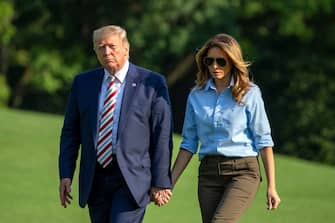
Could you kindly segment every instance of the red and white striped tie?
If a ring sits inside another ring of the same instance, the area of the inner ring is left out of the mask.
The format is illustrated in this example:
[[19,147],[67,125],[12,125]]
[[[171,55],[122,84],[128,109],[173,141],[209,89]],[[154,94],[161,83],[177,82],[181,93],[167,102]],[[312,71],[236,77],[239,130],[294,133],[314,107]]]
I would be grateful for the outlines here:
[[104,169],[112,160],[112,132],[113,116],[115,108],[116,102],[117,91],[115,81],[115,77],[112,76],[109,78],[110,82],[107,89],[106,96],[104,102],[104,106],[102,114],[100,119],[100,123],[98,139],[97,148],[97,160],[102,166]]

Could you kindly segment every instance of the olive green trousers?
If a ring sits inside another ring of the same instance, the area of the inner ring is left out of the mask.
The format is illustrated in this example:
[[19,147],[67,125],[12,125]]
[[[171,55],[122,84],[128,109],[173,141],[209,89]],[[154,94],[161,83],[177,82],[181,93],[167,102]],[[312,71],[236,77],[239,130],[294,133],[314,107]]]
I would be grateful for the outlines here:
[[233,223],[237,222],[243,213],[251,203],[257,193],[261,180],[259,164],[257,157],[246,157],[240,158],[236,157],[212,156],[207,156],[202,159],[199,167],[198,186],[198,195],[203,223]]

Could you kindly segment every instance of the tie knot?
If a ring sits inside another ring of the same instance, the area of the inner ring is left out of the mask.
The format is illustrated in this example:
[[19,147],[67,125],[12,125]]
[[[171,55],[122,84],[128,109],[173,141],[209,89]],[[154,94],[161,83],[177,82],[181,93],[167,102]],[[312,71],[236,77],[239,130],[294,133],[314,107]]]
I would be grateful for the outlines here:
[[116,79],[113,75],[109,75],[107,81],[108,79],[109,86],[110,86],[114,85],[115,79]]
[[110,81],[114,81],[115,80],[115,76],[113,75],[108,75],[108,80]]

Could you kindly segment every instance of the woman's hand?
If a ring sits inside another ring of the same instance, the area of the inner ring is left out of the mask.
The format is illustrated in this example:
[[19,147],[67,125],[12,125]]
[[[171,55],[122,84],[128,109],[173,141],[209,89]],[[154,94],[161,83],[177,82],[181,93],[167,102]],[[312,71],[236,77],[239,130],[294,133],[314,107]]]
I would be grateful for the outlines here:
[[276,190],[274,189],[268,189],[267,194],[267,208],[268,210],[272,210],[277,209],[281,201],[281,200]]

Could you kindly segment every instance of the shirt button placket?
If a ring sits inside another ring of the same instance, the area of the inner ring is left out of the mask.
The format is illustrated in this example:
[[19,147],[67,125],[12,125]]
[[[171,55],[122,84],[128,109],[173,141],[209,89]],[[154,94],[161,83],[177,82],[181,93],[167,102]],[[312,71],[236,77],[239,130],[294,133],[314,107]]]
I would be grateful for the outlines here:
[[213,117],[214,127],[216,128],[220,125],[219,121],[219,117],[218,117],[220,113],[220,97],[217,97],[217,98],[214,111]]

